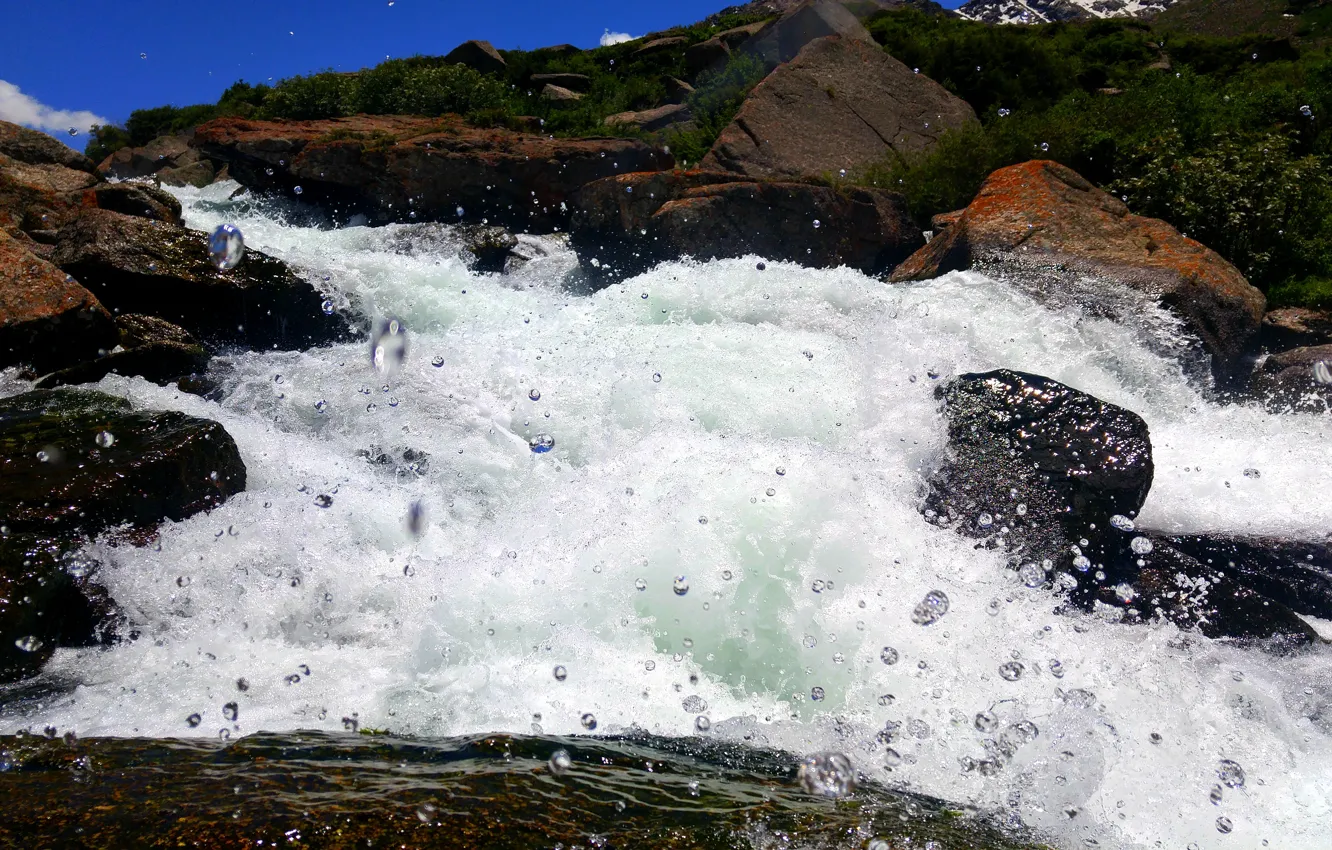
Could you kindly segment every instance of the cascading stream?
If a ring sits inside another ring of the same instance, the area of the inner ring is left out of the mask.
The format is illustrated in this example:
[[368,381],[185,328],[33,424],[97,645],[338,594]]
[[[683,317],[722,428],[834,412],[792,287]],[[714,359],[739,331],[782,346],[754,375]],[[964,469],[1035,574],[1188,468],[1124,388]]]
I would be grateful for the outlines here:
[[[1322,847],[1332,806],[1332,676],[1326,647],[1285,659],[1213,642],[1165,625],[1127,626],[1056,614],[1051,591],[1026,589],[1000,556],[920,518],[921,484],[943,449],[935,386],[955,373],[1005,367],[1046,375],[1141,414],[1152,429],[1157,477],[1139,525],[1165,531],[1261,532],[1320,539],[1332,526],[1332,426],[1326,416],[1280,415],[1207,401],[1140,331],[1067,307],[1045,308],[1015,288],[972,272],[896,287],[844,270],[818,271],[749,260],[670,264],[592,295],[564,287],[575,260],[557,244],[511,276],[472,276],[430,225],[327,230],[287,225],[275,211],[225,199],[233,183],[180,192],[190,227],[238,224],[249,243],[325,279],[333,307],[398,318],[407,331],[406,363],[395,375],[374,372],[366,343],[300,352],[246,352],[214,360],[222,395],[217,403],[134,379],[106,378],[99,387],[141,405],[216,419],[236,438],[249,472],[249,489],[210,514],[164,525],[157,546],[92,545],[103,580],[141,635],[108,651],[60,650],[43,675],[75,687],[2,710],[0,732],[49,724],[87,736],[239,736],[263,730],[378,728],[428,737],[495,731],[577,734],[639,728],[663,736],[703,733],[802,752],[843,751],[871,778],[1005,813],[1070,847]],[[949,613],[929,627],[912,623],[912,610],[933,589],[948,595]],[[1018,746],[997,774],[962,768],[986,757],[1003,733]],[[1242,786],[1217,777],[1223,759],[1243,766]],[[554,438],[550,453],[530,451],[537,434]],[[1023,672],[1011,682],[999,668],[1015,660]],[[24,388],[10,373],[0,392]]]

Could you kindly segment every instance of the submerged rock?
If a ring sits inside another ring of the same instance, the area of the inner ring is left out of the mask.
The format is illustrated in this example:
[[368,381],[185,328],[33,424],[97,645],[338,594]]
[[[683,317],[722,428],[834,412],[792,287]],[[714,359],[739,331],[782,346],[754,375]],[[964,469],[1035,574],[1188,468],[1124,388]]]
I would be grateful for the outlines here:
[[753,178],[797,179],[837,175],[842,171],[855,171],[932,148],[943,134],[977,122],[972,107],[934,81],[915,72],[871,42],[834,36],[811,41],[793,60],[775,70],[749,94],[732,123],[724,129],[700,165],[708,170],[730,171]]
[[95,533],[115,525],[155,526],[164,519],[180,520],[213,507],[245,489],[246,471],[234,441],[218,423],[173,412],[136,412],[127,401],[93,391],[64,389],[35,391],[0,400],[0,514],[10,532],[55,536],[74,532]]
[[519,242],[515,236],[504,228],[488,226],[467,229],[463,234],[464,246],[464,258],[474,271],[484,273],[502,273]]
[[[1164,617],[1182,628],[1197,628],[1204,636],[1266,640],[1281,648],[1314,642],[1318,635],[1294,613],[1332,607],[1326,549],[1321,550],[1322,564],[1309,569],[1277,568],[1257,556],[1260,546],[1233,538],[1166,538],[1137,531],[1134,520],[1148,495],[1154,472],[1147,424],[1135,414],[1047,378],[1005,370],[986,373],[961,375],[938,390],[947,422],[948,440],[945,460],[929,480],[923,510],[928,521],[1007,550],[1023,582],[1033,588],[1049,584],[1066,592],[1079,607],[1095,607],[1126,621]],[[1221,567],[1214,562],[1228,547],[1244,566]],[[1297,544],[1271,545],[1268,550],[1312,554]],[[1298,589],[1279,587],[1285,577],[1299,577]]]
[[616,176],[588,185],[576,196],[577,212],[571,224],[570,239],[588,276],[603,283],[637,274],[661,262],[688,256],[700,259],[736,257],[752,254],[811,267],[848,266],[872,274],[889,270],[923,242],[923,236],[909,218],[904,199],[896,193],[866,189],[839,190],[810,184],[754,181],[726,173],[679,171]]
[[1181,318],[1187,331],[1199,340],[1211,356],[1213,373],[1224,383],[1242,375],[1245,355],[1258,331],[1266,300],[1234,266],[1206,247],[1183,236],[1164,221],[1133,215],[1122,202],[1097,188],[1070,169],[1052,161],[1033,161],[1000,169],[989,176],[972,203],[924,247],[893,272],[894,281],[923,280],[986,262],[997,268],[1056,267],[1061,271],[1046,283],[1050,286],[1069,285],[1069,278],[1079,274],[1116,281],[1149,296]]
[[634,139],[555,139],[542,135],[469,127],[456,117],[358,116],[320,121],[265,122],[223,117],[197,129],[195,142],[207,156],[228,163],[232,177],[251,190],[290,195],[299,184],[304,202],[324,205],[333,214],[344,217],[361,214],[376,222],[423,221],[490,223],[532,233],[548,233],[568,227],[571,195],[585,184],[615,174],[672,168],[675,160],[666,152]]
[[323,297],[314,286],[297,276],[285,263],[254,250],[248,251],[238,269],[220,272],[209,257],[206,234],[102,210],[89,210],[61,230],[52,260],[81,281],[112,310],[158,316],[209,342],[239,344],[260,348],[301,348],[345,339],[350,332],[346,320],[339,314],[327,315],[322,308]]

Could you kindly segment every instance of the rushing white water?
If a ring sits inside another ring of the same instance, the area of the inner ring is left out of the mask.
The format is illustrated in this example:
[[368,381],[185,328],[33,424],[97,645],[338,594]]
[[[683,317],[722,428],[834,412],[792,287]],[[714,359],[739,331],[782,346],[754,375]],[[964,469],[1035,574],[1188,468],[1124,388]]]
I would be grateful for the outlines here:
[[[182,193],[191,227],[238,223],[249,243],[327,278],[334,302],[401,319],[410,336],[405,368],[387,379],[373,372],[365,343],[297,353],[243,353],[217,361],[225,395],[219,404],[136,380],[108,377],[100,388],[147,406],[218,419],[237,440],[249,472],[249,489],[212,513],[163,527],[158,548],[94,546],[112,595],[140,626],[141,638],[106,651],[60,650],[47,671],[80,684],[68,693],[3,721],[4,730],[49,723],[81,734],[179,736],[342,726],[353,715],[362,726],[432,736],[488,731],[579,733],[589,712],[602,733],[635,725],[668,736],[694,733],[686,697],[701,696],[712,731],[798,751],[842,750],[871,778],[1010,814],[1069,847],[1332,848],[1332,657],[1325,648],[1287,659],[1232,647],[1163,625],[1126,626],[1055,614],[1050,592],[1023,588],[999,557],[920,519],[921,483],[943,448],[934,387],[953,373],[1007,367],[1044,374],[1141,413],[1151,426],[1158,473],[1140,524],[1161,529],[1326,534],[1332,527],[1332,425],[1327,417],[1283,416],[1208,402],[1135,330],[1067,308],[1053,310],[977,273],[894,287],[846,270],[814,271],[752,260],[670,265],[590,296],[563,288],[573,257],[560,249],[511,276],[472,276],[451,253],[411,252],[413,228],[321,230],[287,226],[263,211],[226,202],[226,186]],[[985,758],[984,740],[1023,719],[1040,730],[996,776],[961,769],[963,758]],[[933,588],[949,595],[951,611],[935,626],[914,626],[910,611]],[[1222,758],[1242,764],[1247,783],[1209,801]],[[872,739],[888,720],[902,724],[891,751]],[[538,432],[554,436],[555,450],[538,456],[527,445]],[[419,539],[406,530],[414,501],[426,511]],[[1016,682],[999,676],[999,666],[1018,658],[1026,670]],[[997,714],[999,730],[979,732],[975,714]],[[404,449],[429,455],[409,470]],[[223,719],[224,703],[238,702],[236,722]],[[897,664],[880,661],[885,645],[898,650]]]

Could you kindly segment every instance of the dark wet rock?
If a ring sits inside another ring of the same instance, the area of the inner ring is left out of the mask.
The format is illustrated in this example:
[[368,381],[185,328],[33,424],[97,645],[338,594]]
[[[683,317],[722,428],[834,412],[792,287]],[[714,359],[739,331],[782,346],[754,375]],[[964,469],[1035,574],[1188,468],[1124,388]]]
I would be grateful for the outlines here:
[[571,73],[544,73],[542,74],[534,74],[530,77],[530,81],[533,86],[542,86],[546,84],[551,84],[571,91],[584,93],[590,90],[592,83],[591,78],[583,74]]
[[507,63],[489,41],[472,40],[463,43],[445,56],[444,61],[451,64],[462,64],[484,74],[503,74],[507,68]]
[[702,168],[734,172],[754,178],[795,179],[836,175],[843,170],[854,172],[893,159],[931,149],[944,133],[977,122],[972,108],[934,81],[913,71],[872,43],[839,35],[811,41],[794,59],[775,70],[749,94],[732,123],[724,129],[701,163]]
[[99,172],[108,177],[124,180],[149,177],[157,175],[168,185],[186,185],[168,182],[168,174],[177,174],[200,165],[204,166],[211,176],[213,166],[198,150],[190,145],[190,134],[173,134],[157,137],[141,147],[127,147],[117,151],[107,157],[98,167]]
[[400,221],[487,222],[531,233],[548,233],[567,228],[572,194],[590,181],[619,173],[673,168],[675,160],[662,150],[633,139],[553,139],[548,136],[468,127],[456,118],[431,119],[406,116],[357,116],[345,119],[302,122],[260,122],[229,118],[207,123],[196,131],[195,142],[211,157],[228,162],[232,177],[253,191],[287,193],[296,185],[304,186],[302,199],[345,217],[360,213],[377,222]]
[[470,228],[464,235],[464,255],[472,269],[477,272],[488,273],[502,273],[508,260],[519,243],[518,239],[506,229],[492,226]]
[[209,185],[218,179],[214,166],[209,161],[201,161],[177,167],[163,169],[156,174],[162,184],[176,187],[191,186],[199,188]]
[[[1332,602],[1325,548],[1318,551],[1323,561],[1306,568],[1278,567],[1273,561],[1295,554],[1313,554],[1305,544],[1271,545],[1264,555],[1258,542],[1229,538],[1168,538],[1136,531],[1133,521],[1149,493],[1154,470],[1147,425],[1138,415],[1046,378],[1005,370],[960,376],[937,390],[943,401],[949,439],[943,464],[930,478],[923,508],[927,520],[979,540],[978,545],[1006,548],[1023,581],[1032,586],[1050,583],[1078,607],[1096,609],[1127,622],[1163,618],[1209,637],[1261,641],[1278,650],[1317,641],[1317,635],[1295,612]],[[1220,566],[1216,561],[1224,554],[1233,554],[1237,565]],[[1288,577],[1298,581],[1282,589],[1277,584]]]
[[96,166],[89,158],[65,145],[49,135],[8,122],[0,121],[0,154],[20,162],[35,165],[55,165],[90,173],[96,173]]
[[673,171],[622,175],[587,185],[578,195],[569,237],[586,273],[602,284],[636,274],[661,262],[686,256],[705,259],[754,255],[816,267],[850,266],[872,274],[888,270],[924,240],[909,218],[903,198],[895,193],[864,189],[840,190],[808,184],[754,181],[723,173]]
[[118,335],[111,315],[93,294],[65,272],[31,252],[25,244],[0,230],[0,368],[16,365],[28,365],[41,372],[62,368],[96,356],[116,346]]
[[1102,191],[1065,166],[1049,161],[1032,161],[1000,169],[989,176],[974,200],[955,221],[892,273],[894,281],[923,280],[982,264],[995,269],[1058,268],[1058,279],[1071,286],[1079,275],[1114,281],[1146,295],[1181,318],[1187,330],[1200,341],[1211,358],[1212,372],[1225,385],[1243,374],[1248,353],[1264,313],[1265,298],[1234,266],[1200,243],[1187,238],[1165,222],[1131,214],[1124,203]]
[[1301,541],[1259,536],[1223,535],[1167,535],[1152,533],[1147,535],[1157,549],[1165,547],[1171,548],[1195,560],[1213,572],[1219,573],[1301,614],[1332,620],[1332,547],[1325,542]]
[[1332,410],[1332,344],[1286,350],[1261,358],[1249,379],[1248,392],[1265,402],[1271,409],[1321,413]]
[[246,470],[233,439],[218,423],[173,412],[135,411],[127,401],[88,390],[37,390],[0,400],[0,516],[12,533],[54,536],[73,532],[94,533],[116,525],[155,526],[164,519],[179,520],[214,507],[245,488]]
[[1261,328],[1260,343],[1269,351],[1278,352],[1296,348],[1332,345],[1332,312],[1300,308],[1283,308],[1270,311],[1264,315]]
[[71,550],[68,543],[39,535],[0,531],[0,683],[13,682],[36,674],[58,646],[93,646],[109,639],[115,618],[114,609],[104,591],[93,583],[98,565]]
[[1148,426],[1138,415],[1047,378],[1008,370],[960,375],[936,391],[943,401],[949,442],[943,463],[930,479],[924,509],[930,522],[955,529],[967,536],[992,540],[1001,534],[1015,555],[1025,561],[1051,560],[1052,568],[1074,570],[1068,543],[1084,538],[1091,530],[1107,530],[1111,516],[1136,517],[1149,492],[1154,472]]
[[179,226],[183,224],[181,204],[173,195],[155,187],[141,184],[127,183],[111,184],[101,184],[93,189],[97,207],[119,213],[168,223]]
[[693,114],[686,104],[668,104],[648,110],[618,113],[605,118],[603,123],[607,126],[631,127],[646,132],[656,132],[671,126],[692,120]]
[[161,385],[172,384],[186,377],[203,373],[208,368],[209,356],[203,346],[185,330],[156,317],[137,314],[127,314],[115,318],[120,334],[120,346],[104,356],[47,375],[35,385],[37,389],[96,382],[110,374],[141,377]]
[[581,100],[583,95],[575,91],[550,83],[546,83],[541,90],[541,95],[544,99],[556,102],[573,102]]
[[244,345],[260,348],[301,348],[346,339],[350,331],[344,317],[324,314],[321,293],[282,262],[250,249],[239,268],[221,273],[209,259],[206,234],[102,210],[89,210],[63,229],[52,260],[81,281],[111,309],[157,316],[188,330],[206,342]]

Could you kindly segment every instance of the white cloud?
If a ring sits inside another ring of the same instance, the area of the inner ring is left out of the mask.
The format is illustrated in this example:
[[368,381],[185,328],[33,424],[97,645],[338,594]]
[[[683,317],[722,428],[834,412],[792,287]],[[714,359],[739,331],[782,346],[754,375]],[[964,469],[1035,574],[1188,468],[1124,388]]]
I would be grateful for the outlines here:
[[0,79],[0,120],[11,122],[52,133],[64,138],[72,127],[82,134],[87,132],[93,124],[108,124],[108,120],[88,111],[71,111],[54,109],[21,92],[18,86]]
[[627,33],[613,33],[607,28],[601,37],[600,42],[600,46],[609,46],[635,40],[635,37]]

